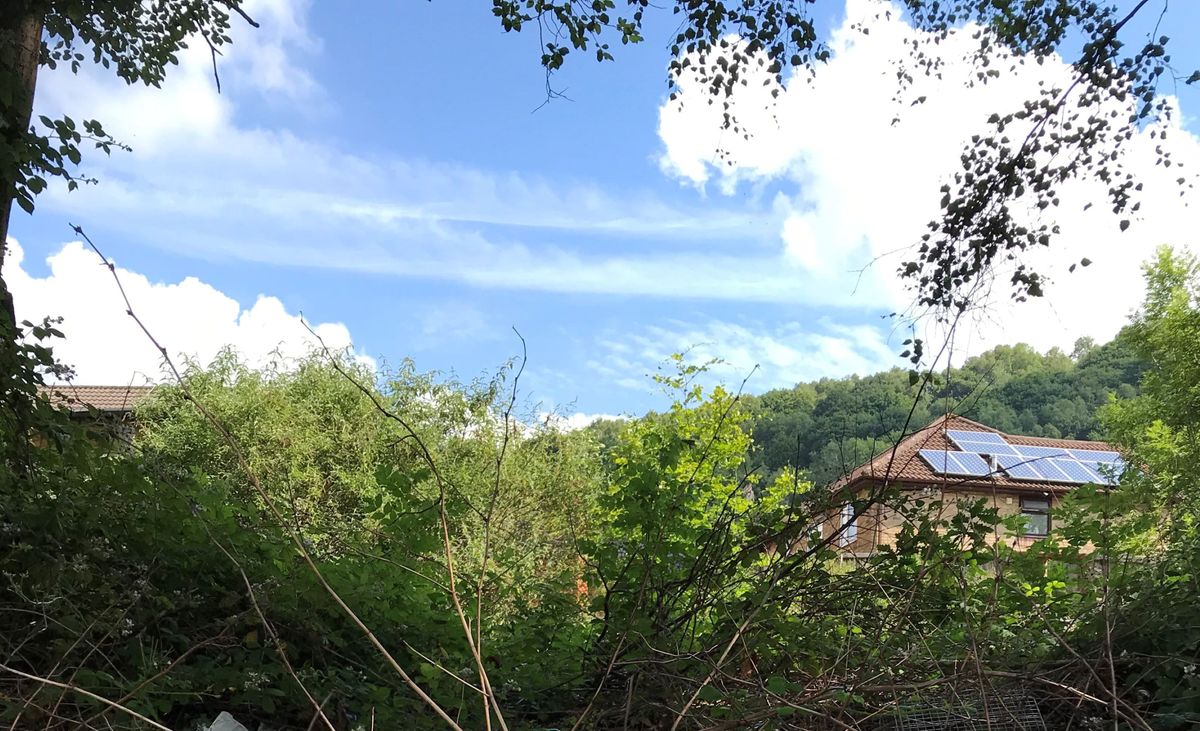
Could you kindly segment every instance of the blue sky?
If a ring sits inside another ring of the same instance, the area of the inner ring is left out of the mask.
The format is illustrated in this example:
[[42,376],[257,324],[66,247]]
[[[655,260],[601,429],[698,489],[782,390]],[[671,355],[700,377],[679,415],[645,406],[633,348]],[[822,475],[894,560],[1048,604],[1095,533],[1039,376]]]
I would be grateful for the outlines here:
[[[937,188],[965,139],[997,104],[1014,103],[1042,69],[1023,72],[984,91],[949,80],[931,89],[935,102],[909,112],[897,130],[888,124],[894,110],[884,73],[905,25],[883,20],[866,45],[842,28],[826,81],[791,84],[774,109],[752,94],[736,102],[760,132],[747,142],[724,137],[698,91],[685,85],[682,109],[665,99],[666,24],[650,28],[648,43],[619,49],[617,62],[599,65],[580,55],[551,82],[568,97],[546,105],[536,34],[503,34],[485,6],[466,11],[454,2],[313,4],[298,0],[263,0],[253,7],[263,29],[239,31],[221,63],[222,93],[217,96],[205,54],[189,53],[163,90],[128,89],[98,72],[44,75],[38,84],[41,111],[98,117],[135,151],[87,161],[87,170],[102,182],[79,193],[47,193],[34,217],[17,216],[12,231],[24,251],[16,291],[22,316],[62,313],[69,340],[62,353],[79,367],[81,381],[124,382],[155,371],[152,353],[129,332],[120,308],[72,238],[67,223],[81,223],[125,271],[170,348],[203,357],[224,341],[252,354],[297,337],[294,316],[301,312],[335,342],[381,362],[413,357],[419,367],[473,376],[520,352],[514,326],[528,341],[527,396],[545,406],[589,413],[639,412],[658,403],[646,376],[669,353],[688,347],[729,361],[716,375],[736,382],[758,364],[751,390],[893,366],[905,333],[883,316],[909,301],[895,277],[896,255],[866,265],[912,241],[936,208]],[[1104,215],[1077,207],[1063,214],[1064,244],[1042,262],[1060,283],[1047,302],[1016,310],[1001,297],[992,313],[959,335],[959,354],[1015,340],[1068,347],[1077,335],[1111,336],[1139,298],[1137,264],[1160,242],[1195,246],[1196,210],[1161,192],[1121,239]],[[1197,93],[1181,97],[1182,127],[1171,138],[1182,158],[1200,160]],[[817,5],[821,27],[836,29],[877,6],[856,0]],[[1172,7],[1170,22],[1182,29],[1200,22],[1200,9]],[[1064,274],[1082,251],[1097,263],[1084,277]],[[1129,163],[1158,176],[1144,144]],[[734,166],[712,165],[718,143],[733,152]],[[1081,203],[1096,193],[1086,182],[1063,196]],[[1179,67],[1200,66],[1197,49],[1180,49]],[[1100,286],[1115,294],[1099,305],[1085,301]]]

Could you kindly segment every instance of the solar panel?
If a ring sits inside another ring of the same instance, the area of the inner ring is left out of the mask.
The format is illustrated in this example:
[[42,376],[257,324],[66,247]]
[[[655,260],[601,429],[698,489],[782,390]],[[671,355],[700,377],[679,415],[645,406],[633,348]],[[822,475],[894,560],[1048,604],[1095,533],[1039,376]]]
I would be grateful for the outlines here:
[[956,462],[961,470],[953,474],[957,474],[971,476],[985,476],[991,473],[991,469],[988,463],[980,455],[966,452],[948,452],[952,462]]
[[992,473],[992,467],[983,455],[993,456],[1001,469],[1012,479],[1021,480],[1075,484],[1095,483],[1112,486],[1125,466],[1117,452],[1106,450],[1086,450],[1030,445],[1009,445],[999,433],[947,429],[946,435],[961,451],[929,449],[920,450],[920,455],[935,473],[951,476],[983,477]]
[[977,442],[984,442],[992,444],[1008,444],[1001,435],[991,432],[984,432],[957,430],[947,430],[946,434],[952,441],[958,444],[962,441]]
[[1042,481],[1045,479],[1027,459],[1023,457],[1007,455],[998,455],[996,458],[998,463],[1011,478],[1019,480],[1029,480]]
[[1070,457],[1068,450],[1063,448],[1022,445],[1016,445],[1016,450],[1020,455],[1031,458],[1056,457]]
[[958,442],[958,446],[965,452],[970,452],[993,455],[1006,455],[1019,456],[1019,454],[1013,446],[1006,444],[987,442],[976,442],[963,440],[965,441]]
[[1120,460],[1120,455],[1116,452],[1110,451],[1071,449],[1067,450],[1071,456],[1082,462],[1092,461],[1113,463]]
[[1103,485],[1115,485],[1123,472],[1125,466],[1123,462],[1108,462],[1080,461],[1083,465],[1092,471],[1097,475],[1096,483]]
[[943,450],[934,450],[926,449],[919,452],[922,459],[925,460],[930,467],[935,473],[942,474],[947,474],[948,458],[948,452]]
[[972,476],[984,476],[990,473],[990,469],[986,461],[977,454],[940,450],[920,450],[919,454],[929,465],[934,472],[945,475]]
[[1073,459],[1050,459],[1051,463],[1066,474],[1071,482],[1084,483],[1096,482],[1099,476],[1079,462]]
[[1057,465],[1058,459],[1052,458],[1040,458],[1031,462],[1046,480],[1057,482],[1076,482],[1066,472]]

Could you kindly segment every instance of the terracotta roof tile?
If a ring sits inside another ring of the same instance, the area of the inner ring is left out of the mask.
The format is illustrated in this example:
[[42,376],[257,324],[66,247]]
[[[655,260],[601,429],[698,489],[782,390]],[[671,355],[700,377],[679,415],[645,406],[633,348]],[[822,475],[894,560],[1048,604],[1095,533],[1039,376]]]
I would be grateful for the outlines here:
[[1065,492],[1077,487],[1078,483],[1034,482],[1013,480],[1001,471],[979,478],[942,475],[934,472],[919,456],[919,451],[925,449],[959,451],[946,435],[947,429],[998,434],[1012,445],[1040,446],[1096,450],[1117,451],[1105,442],[1068,439],[1058,439],[1007,434],[985,425],[957,415],[949,414],[910,434],[897,444],[832,483],[831,488],[836,489],[869,481],[920,487],[929,486],[953,487],[965,490],[996,490],[1038,492]]
[[44,393],[48,394],[51,401],[57,405],[63,406],[73,412],[87,412],[89,408],[108,413],[124,413],[131,412],[137,404],[149,396],[153,388],[149,386],[87,386],[68,384],[60,384],[39,389]]

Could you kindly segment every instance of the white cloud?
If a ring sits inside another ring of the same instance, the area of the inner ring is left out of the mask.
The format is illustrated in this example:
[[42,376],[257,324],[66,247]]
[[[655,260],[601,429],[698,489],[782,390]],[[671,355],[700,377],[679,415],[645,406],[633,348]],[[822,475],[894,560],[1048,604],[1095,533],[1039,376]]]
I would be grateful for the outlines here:
[[[199,161],[218,151],[233,156],[246,153],[242,146],[247,142],[270,142],[252,130],[231,139],[230,132],[237,132],[235,99],[247,96],[260,96],[271,102],[287,100],[298,102],[296,109],[311,108],[320,88],[312,78],[295,60],[295,55],[314,52],[320,45],[305,26],[309,0],[251,0],[242,7],[261,26],[255,30],[234,14],[231,23],[231,42],[220,47],[217,65],[223,92],[217,90],[210,49],[201,39],[193,38],[179,53],[179,63],[167,69],[167,80],[160,88],[125,84],[109,70],[84,63],[77,75],[64,66],[55,71],[43,70],[39,76],[36,102],[38,113],[98,119],[117,140],[133,147],[132,154],[117,153],[113,160],[119,171],[121,160],[141,165],[161,157],[177,155]],[[89,169],[109,170],[109,164],[97,153],[85,162]],[[254,159],[272,151],[268,145]]]
[[569,414],[561,414],[554,412],[540,412],[537,416],[537,421],[551,428],[567,432],[582,429],[598,421],[605,420],[614,420],[623,421],[629,417],[614,414],[573,412]]
[[826,377],[841,377],[853,374],[865,375],[899,364],[895,345],[881,329],[864,325],[844,325],[824,319],[814,323],[793,322],[773,327],[756,322],[739,323],[717,320],[701,323],[675,321],[646,327],[628,334],[614,335],[599,344],[602,356],[587,363],[592,370],[620,385],[641,391],[653,391],[656,387],[648,376],[662,368],[670,375],[672,366],[665,360],[674,353],[686,353],[688,362],[698,364],[717,359],[721,361],[711,366],[704,381],[736,388],[749,376],[746,389],[754,392]]
[[308,29],[306,17],[312,0],[248,0],[242,7],[259,25],[259,29],[251,29],[234,17],[233,47],[238,50],[233,59],[233,70],[237,79],[266,94],[282,94],[292,99],[310,102],[319,89],[315,80],[293,58],[296,53],[314,53],[320,49],[320,42]]
[[[1069,68],[1059,60],[1019,67],[982,86],[967,87],[973,71],[966,57],[979,46],[963,31],[926,50],[943,58],[942,79],[917,75],[905,99],[927,98],[923,105],[896,104],[896,67],[910,56],[912,39],[929,43],[904,22],[896,6],[871,0],[848,0],[846,22],[832,36],[833,61],[819,69],[815,79],[793,78],[776,102],[756,80],[734,100],[735,114],[753,132],[749,140],[721,131],[721,104],[710,105],[693,77],[682,78],[680,99],[661,107],[662,169],[689,184],[731,193],[748,184],[776,181],[795,191],[776,204],[786,210],[781,236],[789,259],[804,269],[805,279],[836,280],[841,287],[868,289],[867,299],[903,311],[913,298],[894,272],[938,212],[939,187],[958,166],[958,156],[972,134],[984,132],[988,114],[1020,107],[1040,83],[1068,78]],[[957,349],[961,355],[1003,342],[1024,341],[1039,347],[1066,346],[1083,334],[1106,340],[1118,330],[1142,296],[1139,266],[1162,243],[1196,247],[1200,242],[1200,208],[1179,197],[1176,177],[1200,170],[1200,139],[1181,128],[1179,113],[1166,131],[1177,164],[1170,169],[1157,165],[1160,128],[1142,129],[1128,146],[1125,161],[1145,184],[1142,207],[1129,231],[1120,233],[1099,181],[1076,181],[1061,187],[1062,206],[1050,212],[1063,230],[1051,249],[1027,253],[1024,259],[1052,280],[1047,297],[1021,306],[1010,301],[1001,282],[990,310],[959,333]],[[1068,267],[1085,256],[1095,263],[1069,274]],[[869,26],[869,36],[850,28],[855,22]],[[718,161],[718,147],[732,164]],[[856,271],[871,264],[861,279]]]
[[[126,312],[125,305],[109,271],[101,265],[96,255],[78,242],[69,243],[47,259],[50,271],[46,277],[34,277],[24,267],[22,248],[12,238],[4,272],[16,304],[18,320],[40,321],[44,316],[61,317],[65,339],[52,342],[58,360],[75,368],[79,384],[122,384],[161,380],[165,376],[161,356]],[[117,266],[117,274],[138,316],[180,366],[183,358],[193,358],[206,365],[222,347],[231,346],[252,364],[261,365],[279,356],[286,360],[302,357],[317,345],[298,315],[291,314],[278,298],[262,295],[248,309],[220,291],[192,276],[175,283],[151,282],[146,276]],[[338,351],[352,346],[349,331],[341,323],[322,323],[312,327],[330,349]],[[370,359],[360,355],[360,360],[373,365]]]

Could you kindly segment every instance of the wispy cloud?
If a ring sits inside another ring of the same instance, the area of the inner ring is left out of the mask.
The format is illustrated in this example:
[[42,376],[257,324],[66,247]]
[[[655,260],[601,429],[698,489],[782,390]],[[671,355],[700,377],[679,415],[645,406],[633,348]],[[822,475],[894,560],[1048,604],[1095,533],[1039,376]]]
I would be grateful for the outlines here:
[[[188,255],[449,281],[475,286],[553,292],[749,301],[878,305],[871,297],[852,296],[836,281],[813,281],[801,263],[786,258],[778,237],[787,208],[753,201],[716,202],[688,194],[654,194],[656,181],[610,190],[586,180],[551,179],[512,171],[486,170],[454,163],[357,154],[286,129],[247,125],[239,116],[239,102],[247,93],[271,93],[272,84],[218,95],[211,81],[211,59],[198,49],[190,49],[164,90],[127,88],[97,71],[51,74],[41,86],[39,101],[45,111],[99,117],[115,135],[133,145],[134,152],[88,162],[102,184],[72,194],[57,188],[44,197],[42,208],[66,213],[136,241]],[[317,46],[303,22],[305,4],[274,0],[262,6],[276,21],[270,34],[238,36],[223,60],[223,73],[228,79],[251,73],[263,63],[293,70]],[[310,77],[301,75],[290,95],[314,94]]]
[[856,373],[863,375],[901,364],[896,355],[898,349],[886,329],[863,325],[846,325],[823,318],[813,322],[790,322],[774,326],[755,321],[736,322],[713,320],[701,322],[667,321],[625,333],[610,333],[600,344],[598,356],[587,364],[594,372],[627,388],[648,391],[655,387],[649,375],[671,367],[666,361],[673,353],[686,353],[687,361],[698,364],[718,360],[709,369],[705,381],[736,387],[746,378],[749,391],[760,391],[826,377],[840,377]]

